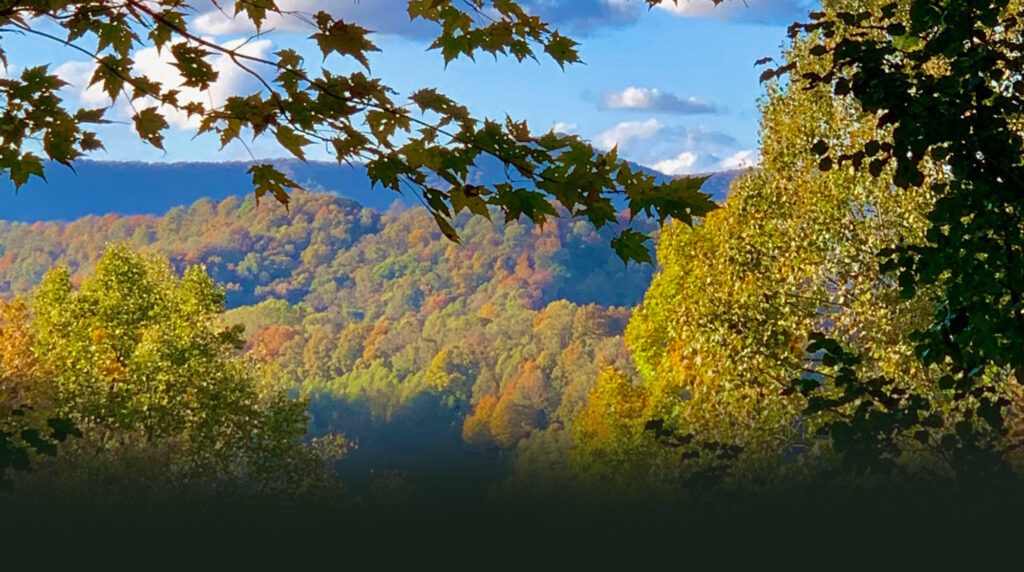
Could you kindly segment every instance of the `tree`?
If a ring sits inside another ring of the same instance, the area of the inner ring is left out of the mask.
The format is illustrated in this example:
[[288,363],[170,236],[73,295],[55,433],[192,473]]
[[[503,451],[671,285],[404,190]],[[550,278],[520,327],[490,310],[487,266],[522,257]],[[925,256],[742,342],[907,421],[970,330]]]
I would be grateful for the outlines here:
[[[618,223],[612,199],[618,195],[628,202],[631,218],[643,213],[661,220],[671,217],[687,222],[712,210],[715,205],[699,191],[703,178],[676,180],[662,184],[618,159],[616,149],[601,154],[579,138],[555,133],[533,134],[525,122],[506,117],[503,122],[475,119],[467,108],[429,87],[408,95],[408,103],[398,103],[382,79],[369,75],[368,54],[378,50],[368,30],[324,11],[313,14],[283,11],[275,0],[212,1],[214,5],[251,24],[258,37],[271,14],[306,23],[325,60],[356,62],[366,70],[346,74],[308,66],[295,50],[280,50],[270,59],[251,56],[245,49],[217,44],[192,32],[188,21],[194,9],[186,0],[122,0],[56,1],[29,0],[6,3],[0,11],[0,35],[18,33],[65,44],[95,60],[93,79],[113,101],[122,98],[132,104],[134,129],[143,141],[161,149],[169,112],[199,120],[197,134],[215,133],[224,145],[248,135],[273,138],[294,157],[305,159],[305,148],[315,143],[327,146],[339,161],[364,163],[373,182],[394,191],[418,192],[447,238],[459,240],[451,219],[463,210],[489,219],[489,206],[498,207],[508,222],[524,216],[538,223],[559,215],[552,201],[573,217],[582,217],[597,227]],[[3,103],[0,167],[18,187],[33,176],[44,177],[44,164],[34,142],[40,141],[44,157],[71,167],[74,160],[104,145],[87,125],[107,122],[107,108],[68,110],[57,91],[65,83],[44,66],[24,70],[18,78],[0,78],[0,99]],[[511,0],[409,0],[409,18],[438,24],[440,32],[432,47],[447,61],[480,53],[535,59],[543,54],[562,66],[580,61],[573,42]],[[224,56],[260,82],[260,91],[229,97],[222,106],[212,107],[198,95],[218,78],[210,60]],[[167,55],[181,77],[180,85],[163,85],[136,69],[132,51],[149,44]],[[284,204],[297,184],[270,164],[254,164],[250,170],[257,198],[269,194]],[[645,234],[626,225],[611,242],[624,261],[650,261]],[[487,187],[471,184],[468,171],[483,154],[499,158],[507,168],[507,181]],[[651,7],[662,0],[646,0]]]
[[[863,356],[833,339],[821,337],[810,348],[824,353],[837,367],[840,396],[817,401],[816,411],[853,413],[825,428],[839,447],[868,464],[885,466],[901,453],[890,445],[896,436],[912,434],[927,445],[935,439],[954,470],[961,475],[1006,474],[1006,454],[1019,446],[1007,421],[1017,415],[1017,406],[1001,386],[1006,380],[1019,381],[1024,358],[1024,229],[1020,188],[1024,181],[1024,24],[1019,18],[1024,6],[1014,0],[908,0],[864,7],[856,3],[828,2],[809,24],[793,26],[791,34],[806,33],[816,43],[809,54],[822,60],[816,69],[799,69],[794,75],[814,86],[822,86],[871,115],[890,136],[837,150],[823,140],[813,145],[823,171],[848,164],[868,172],[903,194],[925,191],[934,199],[923,241],[901,241],[879,252],[908,299],[923,290],[937,292],[931,321],[918,329],[912,337],[921,366],[945,370],[931,391],[896,394],[887,376],[864,379],[854,371]],[[928,414],[944,407],[958,411],[958,418],[946,423]],[[804,383],[798,390],[810,396],[823,390]]]
[[219,325],[225,295],[199,266],[188,268],[180,278],[173,273],[166,259],[142,257],[121,244],[109,247],[95,270],[77,289],[71,285],[66,267],[51,270],[32,296],[27,311],[11,305],[4,330],[3,377],[33,376],[26,401],[34,406],[48,403],[56,418],[71,420],[81,431],[81,438],[68,443],[56,466],[71,481],[107,465],[122,482],[155,478],[166,487],[214,482],[219,479],[238,479],[260,486],[298,486],[316,476],[317,458],[300,444],[306,425],[306,403],[262,387],[256,370],[238,354],[243,344],[240,328]]
[[[1012,372],[992,361],[975,373],[978,390],[945,385],[979,362],[934,358],[935,349],[915,332],[934,332],[931,315],[948,307],[948,290],[943,281],[919,283],[899,278],[879,252],[927,252],[934,235],[934,218],[946,199],[933,188],[950,182],[949,165],[938,158],[915,165],[922,182],[893,190],[901,169],[896,160],[875,162],[867,156],[894,152],[902,133],[845,92],[822,80],[832,67],[823,52],[821,27],[812,26],[808,35],[797,34],[781,69],[790,73],[789,82],[771,82],[762,109],[762,170],[737,179],[724,206],[692,229],[671,224],[662,235],[657,254],[663,267],[632,319],[626,334],[641,376],[632,383],[613,371],[601,377],[577,423],[576,469],[602,483],[617,475],[629,481],[680,484],[678,475],[695,474],[729,460],[725,473],[739,485],[790,476],[807,466],[888,475],[905,471],[950,477],[963,473],[966,454],[1000,453],[1014,444],[1003,431],[976,440],[997,405],[1000,418],[1020,420],[1020,401]],[[836,0],[826,3],[817,21],[891,38],[877,28],[890,3]],[[860,80],[861,97],[874,98],[879,93],[855,66],[846,70]],[[952,112],[933,108],[929,120],[919,117],[911,125],[940,125],[936,118]],[[831,39],[837,54],[846,52],[839,36]],[[615,468],[624,466],[647,477],[646,481]],[[743,449],[733,462],[731,446]],[[992,292],[974,284],[983,298]]]
[[0,489],[13,485],[13,481],[7,474],[9,470],[20,471],[30,470],[34,457],[56,455],[58,444],[73,435],[81,437],[81,433],[68,419],[58,417],[53,396],[52,377],[48,375],[44,365],[31,349],[33,337],[28,327],[27,310],[23,303],[0,303]]

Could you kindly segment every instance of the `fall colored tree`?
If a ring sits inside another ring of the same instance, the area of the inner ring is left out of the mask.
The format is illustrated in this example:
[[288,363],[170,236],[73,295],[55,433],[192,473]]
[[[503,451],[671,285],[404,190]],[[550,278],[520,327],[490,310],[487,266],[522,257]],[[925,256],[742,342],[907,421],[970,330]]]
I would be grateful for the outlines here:
[[[788,82],[770,82],[762,110],[762,168],[735,181],[725,205],[693,229],[671,224],[662,235],[657,256],[663,267],[627,328],[627,340],[636,360],[639,378],[628,383],[619,373],[605,373],[592,392],[586,409],[577,420],[577,466],[604,479],[619,477],[638,483],[680,488],[686,477],[725,463],[726,478],[743,485],[836,466],[871,466],[880,459],[917,474],[948,476],[957,472],[956,445],[985,418],[943,381],[962,367],[962,363],[922,358],[918,332],[927,330],[936,308],[945,305],[941,284],[920,284],[909,296],[906,281],[895,277],[879,253],[900,249],[911,251],[930,242],[930,221],[940,197],[931,187],[948,183],[949,171],[941,160],[925,160],[915,167],[924,181],[895,191],[891,181],[899,175],[898,161],[871,161],[872,150],[891,149],[900,129],[878,119],[883,111],[866,107],[819,79],[829,74],[829,62],[821,58],[822,39],[840,55],[844,29],[871,30],[873,21],[910,13],[890,3],[836,2],[826,2],[817,22],[834,22],[835,37],[814,26],[795,38],[781,69],[790,73]],[[999,403],[1007,417],[1019,416],[1012,375],[1006,368],[990,367],[978,372],[983,403]],[[844,161],[839,168],[820,156],[821,149]],[[844,10],[858,11],[855,21]]]

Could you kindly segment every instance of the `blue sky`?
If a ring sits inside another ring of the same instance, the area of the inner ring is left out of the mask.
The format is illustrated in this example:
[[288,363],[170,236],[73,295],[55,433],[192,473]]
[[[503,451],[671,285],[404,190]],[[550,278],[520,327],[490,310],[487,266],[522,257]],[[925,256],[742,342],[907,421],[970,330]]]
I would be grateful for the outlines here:
[[[762,93],[754,60],[780,54],[788,24],[807,16],[807,0],[730,0],[715,8],[710,0],[684,0],[648,11],[645,0],[523,0],[525,6],[579,41],[583,65],[568,66],[563,70],[549,60],[518,62],[507,59],[458,60],[445,67],[439,53],[427,50],[433,30],[429,25],[410,23],[405,11],[406,0],[279,0],[284,7],[312,12],[322,8],[377,31],[374,40],[383,51],[371,58],[371,71],[404,95],[423,87],[434,87],[468,105],[477,116],[525,118],[535,130],[555,129],[580,135],[603,149],[618,144],[623,157],[671,174],[699,172],[749,165],[757,160],[758,98]],[[141,144],[125,124],[111,125],[101,132],[107,149],[92,156],[98,160],[203,161],[250,159],[249,150],[259,158],[278,157],[284,154],[271,140],[255,142],[248,150],[236,142],[222,150],[214,137],[193,139],[188,120],[173,117],[164,152]],[[84,56],[45,40],[4,35],[2,41],[9,54],[12,76],[24,67],[48,63],[73,85],[63,91],[68,102],[92,107],[110,104],[95,91],[84,90],[92,68]],[[320,53],[307,38],[310,31],[292,19],[272,23],[275,30],[246,46],[255,54],[267,54],[287,46],[298,50],[312,63],[320,61]],[[197,3],[192,28],[221,43],[240,42],[251,33],[238,23]],[[255,89],[248,78],[223,61],[222,81],[203,97],[216,100],[230,93]],[[169,71],[152,49],[135,54],[135,60],[158,75]],[[128,110],[121,103],[112,113],[127,122]],[[310,157],[328,159],[328,154],[309,148]],[[347,64],[332,58],[326,66],[338,68]]]

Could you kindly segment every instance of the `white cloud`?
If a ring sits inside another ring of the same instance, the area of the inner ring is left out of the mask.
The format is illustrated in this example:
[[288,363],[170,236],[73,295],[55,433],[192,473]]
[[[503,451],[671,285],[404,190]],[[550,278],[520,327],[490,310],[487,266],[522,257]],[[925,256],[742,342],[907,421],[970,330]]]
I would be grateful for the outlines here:
[[69,61],[61,64],[55,68],[53,73],[69,84],[63,89],[66,93],[77,96],[83,105],[89,107],[101,107],[109,104],[110,100],[99,84],[94,85],[90,87],[89,84],[94,73],[96,66],[95,62]]
[[[421,20],[411,22],[407,13],[408,0],[277,0],[281,13],[270,13],[262,26],[263,30],[275,30],[289,32],[309,32],[315,28],[310,17],[318,11],[325,11],[338,18],[361,25],[372,31],[387,34],[422,35],[434,29]],[[217,9],[211,6],[209,10],[203,11],[191,21],[191,25],[199,33],[215,36],[255,33],[255,28],[244,14],[235,17],[233,8]]]
[[660,161],[650,166],[655,170],[668,175],[678,175],[691,173],[693,167],[698,160],[698,156],[694,152],[684,151],[674,158]]
[[609,149],[617,145],[624,146],[638,140],[648,139],[655,136],[663,129],[663,125],[655,119],[649,119],[642,122],[636,121],[620,123],[614,127],[597,135],[594,139],[594,143],[598,148]]
[[573,134],[577,130],[578,126],[576,123],[559,121],[554,123],[552,129],[555,133],[566,134]]
[[675,3],[670,0],[664,0],[656,7],[678,16],[687,17],[703,17],[721,20],[770,24],[788,23],[806,16],[807,10],[806,2],[802,0],[728,0],[716,6],[711,0],[679,0]]
[[719,170],[727,170],[742,169],[756,166],[760,163],[761,159],[759,151],[755,149],[744,149],[722,160],[719,165]]
[[[132,56],[135,62],[135,72],[162,84],[164,89],[180,89],[179,99],[181,103],[196,102],[215,107],[222,105],[231,95],[236,95],[257,80],[239,67],[226,55],[213,56],[209,61],[220,76],[206,91],[181,86],[183,79],[177,69],[171,64],[173,60],[168,48],[159,53],[153,46],[135,52]],[[96,66],[90,62],[70,61],[62,64],[55,69],[55,73],[70,84],[82,104],[91,107],[110,105],[110,100],[99,84],[88,86]],[[269,40],[259,40],[246,43],[242,40],[222,43],[225,48],[236,49],[242,54],[255,57],[266,57],[272,45]],[[164,106],[160,109],[171,126],[183,129],[194,129],[199,126],[200,119],[195,116],[190,118],[183,112]],[[113,116],[126,117],[131,116],[131,106],[121,97],[114,106]],[[137,107],[157,104],[156,100],[148,98],[144,102],[135,102]]]
[[618,141],[623,157],[669,175],[678,175],[710,172],[754,166],[760,161],[757,151],[744,147],[737,139],[726,133],[701,126],[663,125],[653,118],[644,122],[625,122],[594,137],[594,146],[607,149]]
[[655,88],[629,87],[622,91],[605,93],[602,100],[602,106],[606,109],[625,109],[689,114],[714,113],[718,111],[717,107],[711,102],[694,97],[682,98],[672,93],[661,91]]
[[593,137],[592,142],[595,147],[607,150],[617,145],[623,157],[669,175],[679,175],[726,170],[756,165],[760,158],[755,150],[744,149],[736,139],[729,134],[704,127],[690,127],[679,125],[665,125],[653,118],[645,121],[623,122]]

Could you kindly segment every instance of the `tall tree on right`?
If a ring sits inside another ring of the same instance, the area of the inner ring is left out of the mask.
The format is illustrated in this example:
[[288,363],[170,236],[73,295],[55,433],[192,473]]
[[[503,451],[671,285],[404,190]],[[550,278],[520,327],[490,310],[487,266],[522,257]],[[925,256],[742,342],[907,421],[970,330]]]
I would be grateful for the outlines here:
[[831,0],[805,25],[792,27],[793,42],[781,66],[762,73],[769,90],[762,104],[762,168],[736,181],[724,208],[709,215],[702,226],[689,229],[674,225],[662,236],[658,258],[663,267],[626,331],[640,376],[630,384],[619,371],[605,374],[575,425],[577,438],[573,466],[596,483],[614,483],[616,474],[635,484],[686,483],[679,476],[716,476],[747,484],[826,469],[888,476],[908,470],[949,476],[1008,466],[1019,393],[1014,372],[1024,355],[1020,304],[1013,302],[1024,280],[1019,260],[1024,229],[1011,182],[1021,177],[1020,52],[1019,2],[856,1]]
[[[863,355],[824,336],[811,345],[835,363],[837,396],[822,398],[821,389],[805,384],[797,389],[816,400],[814,409],[841,415],[824,428],[851,465],[886,467],[899,453],[885,446],[891,435],[911,434],[924,445],[936,446],[956,476],[989,478],[1010,473],[1006,457],[1022,443],[1013,434],[1013,401],[999,383],[1009,379],[1015,390],[1024,362],[1024,137],[1024,25],[1020,18],[1023,6],[1016,0],[913,0],[872,6],[838,3],[811,15],[812,23],[791,28],[792,35],[807,34],[816,42],[811,52],[823,65],[823,72],[798,71],[799,78],[854,103],[877,120],[878,127],[892,134],[887,140],[874,139],[840,151],[822,140],[813,145],[822,170],[847,166],[866,171],[898,195],[926,190],[935,202],[927,214],[928,227],[921,242],[900,241],[879,253],[904,298],[913,298],[920,289],[936,292],[930,321],[911,335],[921,367],[945,369],[932,393],[894,394],[885,377],[866,381],[854,368]],[[943,408],[958,412],[954,421],[943,422],[933,414]]]

